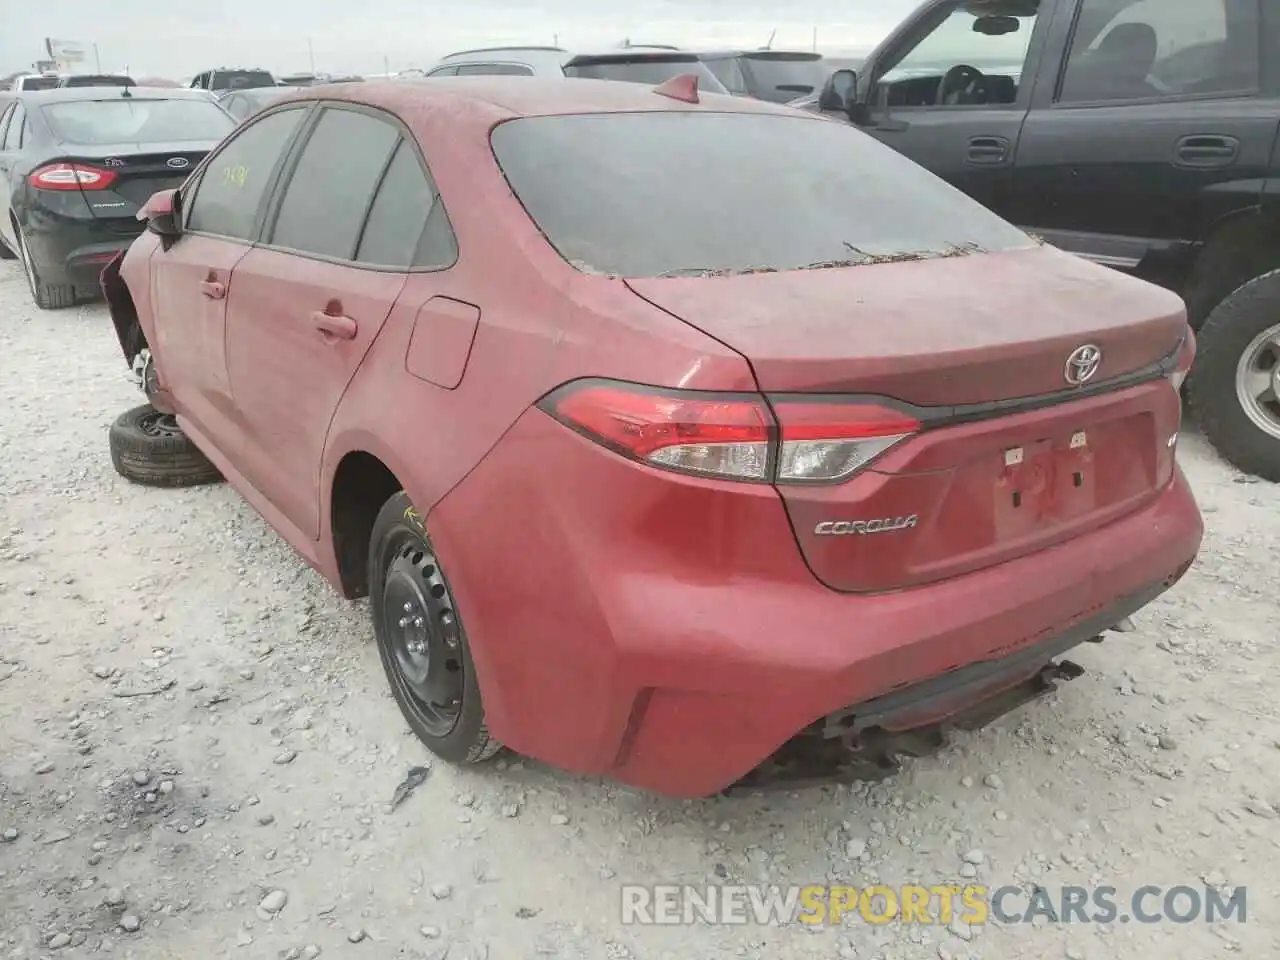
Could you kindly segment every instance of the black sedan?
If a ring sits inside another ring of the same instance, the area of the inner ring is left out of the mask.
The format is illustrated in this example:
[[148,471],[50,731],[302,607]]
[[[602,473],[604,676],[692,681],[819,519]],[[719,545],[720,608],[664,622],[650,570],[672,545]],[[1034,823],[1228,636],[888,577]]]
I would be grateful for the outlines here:
[[98,280],[101,267],[145,229],[135,214],[154,192],[180,185],[208,151],[236,126],[236,121],[203,91],[133,87],[97,88],[88,87],[0,93],[0,253],[0,257],[22,261],[36,305],[49,310],[99,296]]

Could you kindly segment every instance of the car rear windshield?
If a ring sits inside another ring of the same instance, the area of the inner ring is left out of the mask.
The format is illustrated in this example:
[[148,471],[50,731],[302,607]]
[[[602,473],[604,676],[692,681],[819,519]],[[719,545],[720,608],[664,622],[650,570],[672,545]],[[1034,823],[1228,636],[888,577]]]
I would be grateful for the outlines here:
[[665,111],[519,118],[497,126],[491,137],[492,149],[514,193],[545,236],[564,258],[585,272],[632,277],[792,269],[1003,250],[1034,245],[1032,239],[947,183],[851,126],[819,118],[757,114]]
[[72,101],[50,104],[42,107],[45,118],[57,139],[65,143],[88,145],[104,145],[128,142],[201,141],[220,140],[235,127],[236,122],[216,104],[206,99],[122,99]]
[[746,56],[747,66],[757,89],[753,92],[762,99],[783,103],[813,92],[822,86],[825,80],[826,72],[820,59],[811,55],[771,56],[757,54]]
[[234,90],[275,86],[276,82],[271,74],[265,71],[216,71],[213,76],[212,88]]
[[66,87],[116,86],[121,87],[128,87],[135,86],[134,80],[128,76],[116,75],[79,75],[66,78],[62,85]]
[[567,77],[633,82],[656,85],[677,76],[691,74],[698,75],[700,89],[705,92],[724,93],[728,92],[706,65],[692,55],[657,55],[640,56],[577,57],[564,66],[564,72]]

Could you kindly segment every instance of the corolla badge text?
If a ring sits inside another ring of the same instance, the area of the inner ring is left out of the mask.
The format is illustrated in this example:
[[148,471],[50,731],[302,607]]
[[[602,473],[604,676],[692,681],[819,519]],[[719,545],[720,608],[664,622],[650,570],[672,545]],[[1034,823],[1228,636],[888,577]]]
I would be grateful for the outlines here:
[[892,532],[915,527],[918,523],[918,515],[913,514],[905,517],[884,518],[862,521],[825,521],[818,523],[814,529],[814,534],[822,536],[863,535]]

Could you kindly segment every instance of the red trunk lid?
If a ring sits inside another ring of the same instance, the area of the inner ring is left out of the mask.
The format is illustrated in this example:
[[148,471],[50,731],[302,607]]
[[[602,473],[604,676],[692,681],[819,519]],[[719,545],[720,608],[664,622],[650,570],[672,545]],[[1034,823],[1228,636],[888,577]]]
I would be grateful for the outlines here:
[[833,589],[862,592],[900,589],[958,575],[1058,543],[1118,518],[1152,497],[1171,478],[1181,402],[1170,380],[1159,378],[1045,404],[1043,398],[1072,389],[1064,375],[1069,355],[1083,344],[1097,345],[1103,357],[1088,386],[1138,373],[1174,353],[1187,330],[1183,304],[1174,294],[1050,248],[914,262],[722,277],[627,280],[634,292],[746,355],[764,394],[874,395],[917,406],[927,427],[843,483],[778,486],[804,557],[817,577]]

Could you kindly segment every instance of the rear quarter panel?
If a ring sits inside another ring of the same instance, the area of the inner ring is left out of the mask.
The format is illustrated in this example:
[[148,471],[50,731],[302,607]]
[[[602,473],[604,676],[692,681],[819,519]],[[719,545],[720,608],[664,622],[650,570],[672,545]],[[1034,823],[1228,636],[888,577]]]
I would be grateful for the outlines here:
[[[332,479],[344,455],[358,450],[376,455],[395,473],[424,517],[480,461],[529,406],[558,384],[580,376],[607,376],[696,388],[755,389],[748,366],[737,353],[634,296],[619,279],[583,275],[563,261],[530,220],[506,184],[487,141],[491,121],[465,123],[447,111],[420,109],[400,112],[417,136],[457,234],[459,258],[450,270],[412,275],[398,304],[346,392],[330,428],[321,475],[324,524],[331,516]],[[406,365],[417,308],[428,296],[446,296],[480,307],[481,315],[464,376],[454,390],[409,375]],[[529,451],[531,469],[538,451]]]
[[[149,345],[157,342],[155,335],[155,324],[157,320],[153,312],[151,257],[159,246],[159,238],[149,231],[139,236],[129,247],[121,264],[120,276],[127,287],[137,312],[138,321]],[[153,356],[158,364],[162,359],[158,356]]]

